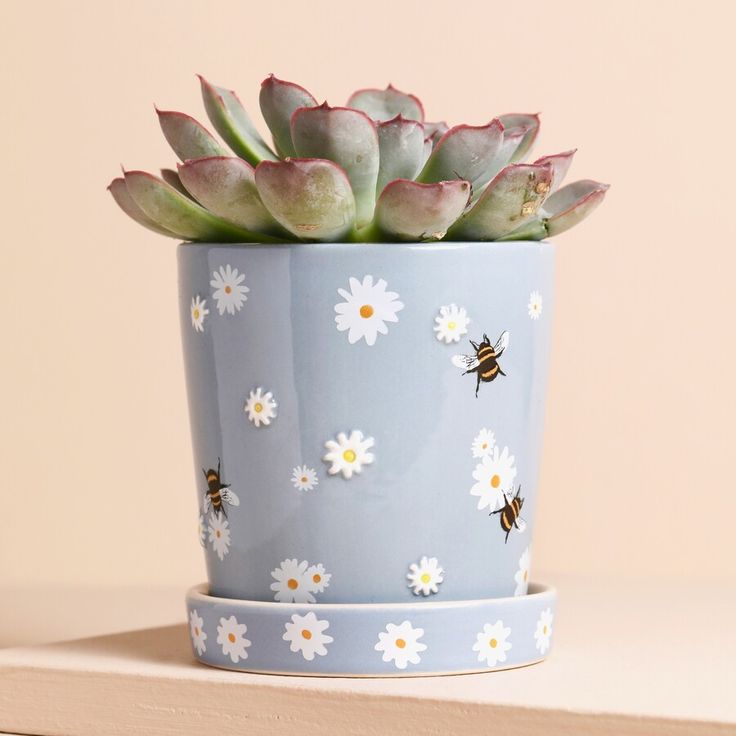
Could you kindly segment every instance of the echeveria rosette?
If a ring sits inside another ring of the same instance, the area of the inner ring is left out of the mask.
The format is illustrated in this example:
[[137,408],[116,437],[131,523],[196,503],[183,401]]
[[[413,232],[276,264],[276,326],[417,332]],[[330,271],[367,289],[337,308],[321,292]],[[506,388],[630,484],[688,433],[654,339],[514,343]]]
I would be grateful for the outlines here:
[[455,125],[426,122],[422,101],[389,85],[386,89],[362,89],[352,94],[343,108],[320,103],[305,87],[270,76],[261,84],[259,107],[273,138],[273,147],[263,139],[235,93],[199,77],[206,114],[223,143],[206,126],[183,112],[156,110],[161,129],[180,162],[176,168],[162,168],[160,177],[134,170],[113,181],[108,188],[122,210],[141,225],[160,234],[190,241],[262,243],[295,242],[396,242],[537,240],[563,232],[584,219],[603,200],[608,186],[588,179],[561,186],[575,151],[541,157],[532,163],[522,163],[539,134],[539,115],[517,113],[502,115],[483,125]]

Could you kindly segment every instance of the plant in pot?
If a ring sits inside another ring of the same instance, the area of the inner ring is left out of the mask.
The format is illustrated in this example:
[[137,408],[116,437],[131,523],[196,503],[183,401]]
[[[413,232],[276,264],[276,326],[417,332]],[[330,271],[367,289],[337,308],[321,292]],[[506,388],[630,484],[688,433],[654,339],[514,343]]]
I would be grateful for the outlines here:
[[179,112],[157,111],[162,130],[182,163],[158,176],[130,170],[109,185],[114,199],[131,218],[155,231],[187,242],[178,247],[181,322],[191,421],[201,543],[205,549],[209,583],[190,590],[187,600],[192,645],[198,659],[211,665],[251,671],[345,675],[423,674],[501,669],[542,660],[550,647],[555,591],[541,583],[528,586],[553,298],[553,246],[541,240],[576,225],[602,201],[608,186],[587,179],[561,186],[575,152],[569,151],[522,164],[540,129],[537,115],[505,114],[480,127],[426,122],[420,100],[395,88],[359,90],[341,108],[320,104],[306,89],[271,76],[261,86],[260,105],[274,144],[264,142],[234,93],[200,79],[205,108],[212,124],[231,151],[195,119]]

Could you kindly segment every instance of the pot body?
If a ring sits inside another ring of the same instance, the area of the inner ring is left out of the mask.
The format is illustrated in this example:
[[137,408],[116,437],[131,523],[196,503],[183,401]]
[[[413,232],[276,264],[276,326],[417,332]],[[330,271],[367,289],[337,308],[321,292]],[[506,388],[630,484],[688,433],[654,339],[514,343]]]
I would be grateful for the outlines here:
[[[180,245],[178,254],[181,317],[201,532],[212,595],[258,601],[354,603],[477,599],[525,593],[536,502],[553,300],[553,247],[546,243],[441,243],[417,244]],[[512,501],[517,495],[524,503],[508,535],[504,526],[516,516]],[[477,381],[476,363],[489,380]],[[483,334],[489,337],[490,349],[483,350]]]

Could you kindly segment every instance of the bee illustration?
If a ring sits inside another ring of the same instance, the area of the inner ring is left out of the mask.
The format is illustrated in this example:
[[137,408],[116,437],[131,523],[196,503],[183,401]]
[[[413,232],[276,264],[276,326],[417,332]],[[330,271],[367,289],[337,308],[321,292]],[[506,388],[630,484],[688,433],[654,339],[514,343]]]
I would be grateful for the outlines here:
[[524,499],[520,497],[521,487],[519,485],[516,495],[510,499],[504,494],[505,505],[500,509],[493,511],[490,515],[500,514],[500,522],[502,529],[506,532],[505,543],[508,541],[509,534],[514,527],[521,533],[526,529],[526,521],[519,515],[524,503]]
[[453,365],[464,370],[463,375],[475,373],[477,378],[475,394],[477,398],[481,382],[492,382],[499,374],[506,376],[497,361],[508,346],[510,333],[504,330],[493,347],[488,337],[484,332],[482,342],[478,343],[470,340],[471,345],[475,351],[475,355],[456,355],[451,358]]
[[225,504],[237,507],[240,502],[238,497],[230,488],[230,484],[226,484],[222,483],[220,475],[220,458],[218,458],[218,465],[217,470],[211,469],[207,470],[203,469],[208,487],[204,494],[204,514],[208,512],[211,505],[215,513],[221,513],[227,517]]

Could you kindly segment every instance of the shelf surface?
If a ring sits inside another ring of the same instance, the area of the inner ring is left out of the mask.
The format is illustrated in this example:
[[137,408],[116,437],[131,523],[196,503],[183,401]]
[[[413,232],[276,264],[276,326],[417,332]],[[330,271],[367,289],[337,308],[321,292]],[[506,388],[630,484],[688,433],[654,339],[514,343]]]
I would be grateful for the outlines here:
[[[552,656],[544,663],[521,669],[477,675],[396,679],[305,678],[241,674],[198,665],[191,657],[187,627],[182,623],[64,642],[0,649],[0,732],[73,736],[130,734],[183,736],[200,733],[270,735],[315,733],[366,736],[413,733],[470,734],[493,733],[555,736],[559,734],[736,734],[736,589],[716,588],[712,583],[612,582],[605,585],[587,580],[552,577],[560,596]],[[141,610],[156,601],[160,618],[174,600],[170,592],[157,597],[140,590]],[[94,625],[104,625],[99,615]]]

